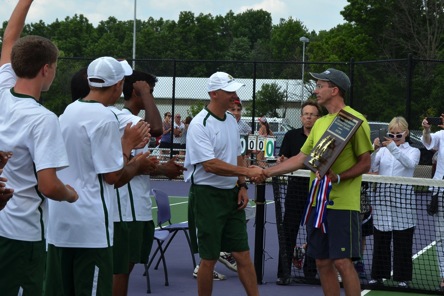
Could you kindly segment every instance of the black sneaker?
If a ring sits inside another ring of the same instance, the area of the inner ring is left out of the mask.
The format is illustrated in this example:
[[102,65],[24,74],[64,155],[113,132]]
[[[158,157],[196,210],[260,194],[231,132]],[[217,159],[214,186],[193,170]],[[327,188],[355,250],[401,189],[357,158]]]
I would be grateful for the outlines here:
[[372,279],[370,280],[369,280],[368,284],[371,285],[375,286],[379,285],[383,285],[383,280],[381,279]]
[[291,282],[291,278],[278,278],[276,282],[277,285],[289,285]]
[[398,283],[398,287],[403,288],[409,288],[409,285],[407,281],[401,281]]

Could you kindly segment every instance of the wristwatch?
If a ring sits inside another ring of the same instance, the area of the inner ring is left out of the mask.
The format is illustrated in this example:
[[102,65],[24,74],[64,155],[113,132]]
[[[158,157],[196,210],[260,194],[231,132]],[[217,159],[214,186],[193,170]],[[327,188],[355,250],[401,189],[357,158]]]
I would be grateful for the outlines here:
[[248,186],[247,186],[246,182],[242,183],[237,183],[237,185],[239,188],[243,188],[242,187],[246,189],[247,190],[248,190]]

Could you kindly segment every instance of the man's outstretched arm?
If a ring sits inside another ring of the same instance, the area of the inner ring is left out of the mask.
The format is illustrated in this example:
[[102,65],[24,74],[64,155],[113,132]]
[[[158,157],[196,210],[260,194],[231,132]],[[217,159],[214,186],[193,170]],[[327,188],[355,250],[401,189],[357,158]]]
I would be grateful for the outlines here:
[[7,63],[11,62],[11,54],[12,48],[16,41],[19,39],[25,24],[25,20],[33,0],[19,0],[15,8],[12,13],[7,26],[4,33],[3,38],[2,48],[0,60],[0,66]]

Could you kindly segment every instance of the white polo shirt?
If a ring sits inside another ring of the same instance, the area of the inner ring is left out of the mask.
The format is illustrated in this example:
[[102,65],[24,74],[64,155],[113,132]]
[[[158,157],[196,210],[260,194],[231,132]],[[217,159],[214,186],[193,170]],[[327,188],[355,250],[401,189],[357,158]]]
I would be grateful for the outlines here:
[[184,172],[184,177],[185,181],[200,185],[208,185],[222,189],[230,189],[234,187],[238,179],[237,176],[230,177],[218,175],[206,172],[201,163],[216,158],[233,165],[237,165],[237,158],[241,153],[240,134],[239,136],[238,125],[232,113],[226,112],[223,120],[217,117],[205,108],[196,115],[191,122],[187,134],[187,142],[184,166],[188,169]]

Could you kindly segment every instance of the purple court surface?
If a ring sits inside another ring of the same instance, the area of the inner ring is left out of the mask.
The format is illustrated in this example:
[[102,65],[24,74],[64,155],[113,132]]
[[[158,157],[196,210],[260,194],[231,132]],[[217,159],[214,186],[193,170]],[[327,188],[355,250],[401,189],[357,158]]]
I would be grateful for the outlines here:
[[[152,266],[149,271],[151,284],[151,295],[197,295],[197,286],[196,279],[193,278],[193,265],[191,260],[187,243],[184,235],[179,233],[170,246],[166,253],[166,258],[169,277],[169,286],[164,286],[164,277],[162,264],[157,271]],[[282,296],[293,295],[308,295],[312,296],[323,295],[321,287],[317,285],[309,285],[293,283],[288,286],[279,286],[275,284],[276,278],[278,250],[278,242],[275,222],[274,203],[267,205],[265,213],[264,246],[263,281],[259,286],[260,295],[277,295]],[[216,270],[228,277],[223,281],[214,281],[213,292],[213,296],[229,296],[246,295],[236,273],[229,270],[221,263],[216,263]],[[146,282],[143,265],[139,264],[135,266],[131,275],[128,295],[135,296],[147,295]],[[188,192],[189,184],[177,181],[153,181],[151,183],[151,187],[160,189],[174,196],[187,196]],[[251,252],[252,260],[254,260],[254,244],[255,228],[254,221],[249,221],[248,226],[249,240]],[[273,200],[273,192],[267,187],[266,194],[266,200]],[[255,186],[250,186],[249,193],[250,200],[255,196]],[[341,296],[346,294],[341,290]],[[197,263],[199,259],[196,254]]]

